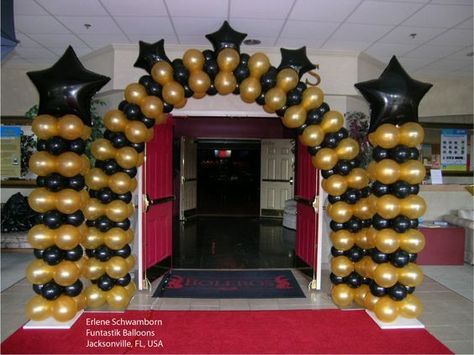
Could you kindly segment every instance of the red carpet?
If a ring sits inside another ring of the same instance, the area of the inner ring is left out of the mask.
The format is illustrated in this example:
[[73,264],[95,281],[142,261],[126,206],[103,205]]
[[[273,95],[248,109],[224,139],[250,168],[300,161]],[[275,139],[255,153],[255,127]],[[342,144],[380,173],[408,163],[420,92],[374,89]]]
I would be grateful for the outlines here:
[[[26,330],[20,329],[2,343],[2,353],[145,353],[325,353],[408,353],[415,354],[452,353],[425,330],[382,330],[362,311],[319,310],[315,311],[299,311],[128,311],[124,313],[85,313],[70,331],[60,330]],[[122,322],[132,320],[161,321],[163,325],[86,325],[86,322],[108,320],[111,324],[113,320]],[[99,330],[112,333],[117,329],[121,334],[114,334],[95,336],[88,332]],[[89,341],[101,347],[85,347]],[[131,333],[123,334],[125,328]],[[148,334],[136,334],[148,331]]]

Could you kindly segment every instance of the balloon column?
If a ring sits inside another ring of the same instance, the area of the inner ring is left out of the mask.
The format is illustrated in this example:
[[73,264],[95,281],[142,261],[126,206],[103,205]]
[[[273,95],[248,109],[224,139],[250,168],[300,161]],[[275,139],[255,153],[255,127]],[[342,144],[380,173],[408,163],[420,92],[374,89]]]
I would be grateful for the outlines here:
[[369,140],[373,147],[373,159],[367,170],[372,182],[369,203],[372,213],[372,225],[366,232],[366,237],[362,246],[367,255],[355,266],[368,281],[368,285],[364,287],[364,291],[356,292],[354,296],[356,302],[373,311],[380,320],[390,322],[401,316],[408,318],[415,318],[421,314],[423,307],[419,299],[413,294],[415,287],[421,284],[423,277],[422,269],[415,263],[417,255],[425,246],[425,237],[417,230],[418,220],[427,209],[424,200],[418,196],[419,186],[425,175],[425,168],[419,160],[419,148],[424,138],[423,128],[418,124],[418,106],[419,102],[432,85],[412,80],[404,70],[394,56],[379,79],[355,84],[371,105],[371,123]]
[[39,115],[33,120],[32,129],[38,139],[36,152],[29,161],[31,171],[38,175],[37,182],[38,188],[32,191],[28,199],[31,208],[40,213],[37,223],[28,233],[28,241],[34,249],[35,260],[27,267],[26,276],[33,285],[33,289],[36,294],[27,304],[26,311],[28,318],[34,320],[42,320],[52,317],[58,321],[69,321],[86,305],[83,290],[83,284],[79,278],[83,270],[85,261],[81,244],[87,232],[82,211],[89,198],[88,193],[84,190],[85,182],[84,176],[88,173],[90,166],[89,160],[84,154],[87,140],[91,134],[89,109],[91,97],[110,79],[86,70],[79,61],[70,46],[54,66],[46,70],[27,73],[40,93]]

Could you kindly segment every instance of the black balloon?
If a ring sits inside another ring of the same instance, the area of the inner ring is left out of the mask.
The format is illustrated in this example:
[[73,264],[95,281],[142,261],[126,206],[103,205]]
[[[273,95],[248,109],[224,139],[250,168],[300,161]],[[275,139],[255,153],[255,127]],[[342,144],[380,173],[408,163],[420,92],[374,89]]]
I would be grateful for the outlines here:
[[288,108],[288,106],[286,105],[281,108],[275,111],[275,112],[279,117],[283,117],[285,113]]
[[419,220],[417,219],[410,219],[410,228],[415,229],[419,226]]
[[103,262],[108,261],[113,255],[113,251],[106,246],[104,245],[102,245],[95,249],[94,253],[94,257]]
[[263,93],[259,96],[258,96],[255,102],[259,105],[263,106],[265,103],[265,94]]
[[85,253],[89,258],[94,257],[94,249],[85,249]]
[[53,281],[52,281],[43,285],[41,292],[42,297],[46,299],[51,301],[56,299],[62,294],[63,290],[64,289]]
[[115,226],[124,230],[128,230],[129,229],[131,224],[129,219],[125,219],[125,220],[118,222],[115,223]]
[[131,249],[130,245],[127,244],[122,248],[114,251],[114,254],[121,257],[126,258],[131,255]]
[[64,151],[66,147],[66,143],[64,139],[58,136],[55,136],[48,139],[47,138],[46,145],[46,150],[50,153],[54,155],[58,155],[64,152]]
[[375,229],[379,230],[387,228],[390,228],[391,224],[391,221],[383,218],[380,215],[376,214],[372,217],[372,224]]
[[77,281],[72,284],[64,287],[64,293],[68,296],[73,297],[77,296],[82,292],[83,288],[83,284],[81,280],[79,278]]
[[340,141],[337,134],[335,133],[329,133],[327,134],[326,134],[322,143],[323,148],[324,147],[331,148],[335,148],[338,144]]
[[212,83],[206,92],[207,95],[212,96],[216,95],[218,92],[214,85]]
[[342,200],[350,204],[354,204],[359,200],[361,196],[361,192],[358,190],[352,189],[348,189],[342,196]]
[[405,182],[400,180],[391,185],[390,189],[391,191],[396,197],[401,199],[407,197],[410,193],[410,187],[411,185]]
[[337,196],[333,195],[328,195],[328,202],[332,204],[336,204],[335,203],[343,200],[343,196],[341,195]]
[[412,294],[415,290],[415,287],[413,286],[405,286],[406,289],[408,294]]
[[389,287],[388,294],[390,297],[391,298],[396,301],[400,301],[404,299],[407,295],[407,290],[405,286],[397,283],[397,284],[390,288]]
[[219,29],[219,30],[213,33],[205,35],[205,36],[211,43],[216,54],[221,50],[225,48],[232,48],[240,52],[240,46],[243,41],[247,35],[246,33],[242,33],[237,31],[233,29],[227,21],[225,21]]
[[420,189],[419,185],[410,185],[410,194],[418,194]]
[[188,98],[194,95],[194,91],[187,85],[185,85],[183,86],[184,90],[184,93],[186,98]]
[[125,111],[124,112],[129,119],[134,120],[140,119],[142,115],[141,114],[140,108],[138,105],[134,104],[128,104],[128,105]]
[[361,194],[361,198],[365,198],[369,197],[369,196],[371,192],[371,188],[368,186],[365,187],[360,190],[359,190]]
[[[304,130],[307,126],[305,122],[304,124],[300,126],[295,129],[296,133],[299,135],[303,134]],[[280,115],[279,117],[281,117]]]
[[341,284],[346,282],[345,281],[344,277],[335,275],[334,273],[330,273],[330,281],[335,285]]
[[209,60],[215,59],[215,55],[214,51],[210,50],[211,49],[207,49],[202,52],[206,61],[210,61]]
[[46,182],[45,186],[50,190],[54,192],[56,192],[62,190],[65,186],[66,182],[66,178],[65,178],[61,175],[57,173],[52,173],[46,178]]
[[159,83],[152,81],[146,88],[147,94],[151,96],[155,96],[161,98],[162,96],[162,87]]
[[308,58],[306,52],[306,47],[304,46],[295,50],[282,48],[280,49],[281,53],[281,60],[278,70],[281,70],[285,68],[291,68],[297,72],[300,79],[303,74],[316,68],[316,67]]
[[357,262],[361,260],[364,256],[365,255],[364,250],[357,246],[354,246],[346,252],[345,253],[346,256],[353,262]]
[[142,117],[141,119],[142,123],[144,123],[147,128],[152,128],[155,124],[155,120],[151,118],[146,117]]
[[67,180],[67,187],[68,187],[77,191],[84,189],[85,185],[85,177],[79,174],[77,175],[72,177]]
[[64,254],[63,251],[56,246],[52,246],[47,248],[46,248],[43,253],[42,258],[48,265],[56,265],[60,263],[63,259]]
[[96,192],[96,197],[103,203],[109,203],[115,199],[115,195],[109,187],[105,187],[103,188],[102,188]]
[[391,159],[395,160],[396,162],[401,164],[402,163],[410,159],[410,148],[407,147],[403,145],[399,145],[392,149],[391,148],[390,155]]
[[84,154],[86,147],[85,141],[83,139],[79,138],[76,139],[71,141],[69,141],[69,151],[70,151],[79,155],[80,155]]
[[349,135],[347,129],[343,128],[339,129],[336,133],[337,137],[341,140],[348,137]]
[[114,224],[111,220],[104,216],[101,216],[95,220],[95,227],[100,230],[98,231],[104,232],[108,231],[110,229],[114,226]]
[[329,169],[331,170],[321,170],[321,174],[323,178],[327,179],[331,176],[335,174],[335,173],[334,169]]
[[122,169],[123,172],[127,174],[132,178],[136,176],[137,172],[137,168],[135,167],[131,167],[133,168],[126,169]]
[[309,111],[308,111],[305,123],[308,125],[319,124],[322,122],[322,118],[323,118],[319,109],[313,109]]
[[345,227],[344,223],[334,222],[336,221],[332,220],[330,222],[330,226],[331,230],[336,231],[343,229],[345,229]]
[[128,272],[124,277],[117,279],[116,279],[115,283],[116,285],[125,287],[126,286],[131,282],[131,276]]
[[390,189],[389,185],[386,185],[378,181],[376,181],[372,184],[371,188],[371,192],[376,196],[379,197],[387,194],[390,193]]
[[139,153],[143,152],[145,148],[145,143],[132,143],[129,145],[133,148]]
[[409,148],[409,159],[414,160],[418,160],[419,158],[419,150],[415,147],[411,147],[413,148]]
[[38,259],[42,259],[44,251],[44,249],[35,249],[37,248],[33,249],[33,253],[36,258]]
[[344,278],[346,284],[350,286],[352,288],[357,288],[361,286],[362,282],[362,277],[356,272],[352,272],[351,274]]
[[46,186],[47,178],[46,176],[37,176],[36,181],[37,186],[40,187],[44,187]]
[[83,249],[81,245],[77,245],[75,248],[68,250],[64,250],[64,258],[65,260],[74,261],[78,261],[83,255]]
[[47,144],[46,140],[40,139],[39,140],[38,138],[36,147],[37,151],[45,151],[47,148]]
[[344,251],[343,250],[339,250],[334,247],[331,247],[331,255],[335,257],[344,255]]
[[406,251],[402,250],[397,250],[397,251],[391,254],[390,257],[391,264],[399,268],[403,267],[409,263],[409,255]]
[[125,100],[124,100],[120,102],[118,106],[118,109],[122,111],[124,111],[126,108],[128,104],[129,103]]
[[372,294],[373,295],[377,297],[382,297],[386,295],[387,293],[387,289],[383,287],[378,285],[375,281],[372,280],[369,284],[369,287]]
[[296,105],[300,103],[302,99],[302,93],[298,90],[296,88],[291,90],[287,93],[286,104],[286,105],[291,106]]
[[52,210],[45,212],[43,216],[43,222],[47,227],[52,229],[56,229],[62,225],[64,221],[64,217],[63,214],[56,210]]
[[362,227],[362,222],[359,218],[353,217],[348,221],[349,222],[344,223],[345,228],[352,233],[355,233],[359,231]]
[[246,78],[251,74],[247,65],[241,62],[233,72],[235,77],[236,77],[237,81],[239,84]]
[[372,224],[372,219],[365,219],[363,220],[362,221],[362,228],[367,228],[371,226]]
[[116,199],[120,200],[126,203],[127,203],[131,202],[132,198],[132,193],[130,192],[128,192],[124,194],[118,194],[116,195]]
[[163,113],[170,113],[174,108],[174,106],[170,104],[165,101],[163,103]]
[[112,159],[109,159],[102,162],[102,168],[107,175],[112,175],[120,171],[120,167],[116,161]]
[[[210,59],[212,60],[207,60],[204,64],[203,69],[209,76],[211,80],[214,80],[219,71],[219,68],[216,60],[214,59]],[[217,89],[216,92],[217,94]]]
[[419,254],[414,253],[410,253],[408,254],[409,262],[414,263],[415,263],[417,259],[417,255]]
[[380,264],[381,263],[385,263],[389,261],[389,254],[384,253],[380,251],[376,248],[374,248],[370,250],[370,255],[373,261]]
[[262,91],[265,92],[269,90],[275,86],[276,84],[276,77],[278,73],[277,69],[273,66],[260,78],[260,82],[262,87]]
[[98,280],[97,285],[100,289],[104,291],[108,291],[112,289],[114,287],[115,283],[115,279],[114,279],[110,277],[106,274],[103,274]]
[[173,76],[174,80],[181,84],[183,86],[187,84],[189,77],[189,71],[184,65],[181,60],[181,64],[174,64],[174,60],[173,63]]
[[105,137],[110,140],[113,146],[118,149],[129,145],[131,143],[130,142],[126,137],[124,133],[120,132],[119,132],[114,133],[113,131],[110,137],[110,138]]
[[411,223],[410,224],[410,219],[405,216],[401,215],[399,215],[392,220],[391,223],[392,228],[398,233],[402,233],[410,229]]
[[414,80],[410,77],[402,67],[394,55],[385,69],[378,79],[362,82],[355,84],[356,87],[369,103],[371,110],[371,119],[369,132],[373,132],[377,127],[384,123],[401,124],[408,122],[418,122],[418,106],[420,101],[433,85]]
[[337,174],[342,175],[344,176],[349,174],[352,169],[352,167],[349,161],[347,160],[339,160],[335,166],[334,169]]
[[159,40],[159,41],[152,44],[141,41],[139,41],[139,54],[134,66],[146,70],[149,74],[153,66],[156,62],[161,61],[165,61],[171,63],[165,52],[164,45],[164,39]]
[[308,146],[307,149],[308,153],[313,156],[322,148],[320,146],[314,147],[312,147]]
[[83,214],[81,210],[77,210],[77,211],[71,214],[65,215],[65,221],[66,223],[74,226],[78,226],[82,224],[83,223],[85,219]]
[[27,74],[39,92],[40,100],[39,105],[38,114],[49,114],[57,117],[68,114],[72,114],[76,115],[83,120],[86,125],[91,125],[90,105],[92,97],[111,79],[95,73],[84,68],[84,67],[77,57],[72,47],[69,46],[59,60],[51,67],[47,69],[39,71],[29,72]]
[[[142,85],[146,87],[144,88],[148,88],[149,85],[154,82],[153,78],[149,75],[144,75],[137,81]],[[120,105],[119,108],[121,110],[124,108],[120,108]]]
[[379,146],[375,147],[374,147],[372,151],[372,156],[375,161],[380,161],[384,159],[388,159],[389,157],[389,151]]
[[33,284],[32,287],[34,292],[39,295],[42,295],[42,289],[44,285],[42,284]]

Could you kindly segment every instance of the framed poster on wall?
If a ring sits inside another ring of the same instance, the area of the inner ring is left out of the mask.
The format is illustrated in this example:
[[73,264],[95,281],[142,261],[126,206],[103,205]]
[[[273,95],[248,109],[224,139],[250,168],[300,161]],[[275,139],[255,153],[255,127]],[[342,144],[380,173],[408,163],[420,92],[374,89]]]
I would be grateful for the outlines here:
[[449,171],[467,171],[467,145],[468,133],[467,129],[442,129],[441,134],[441,169]]
[[20,127],[14,126],[1,126],[0,129],[1,153],[1,178],[19,178],[21,174],[21,137],[22,131]]

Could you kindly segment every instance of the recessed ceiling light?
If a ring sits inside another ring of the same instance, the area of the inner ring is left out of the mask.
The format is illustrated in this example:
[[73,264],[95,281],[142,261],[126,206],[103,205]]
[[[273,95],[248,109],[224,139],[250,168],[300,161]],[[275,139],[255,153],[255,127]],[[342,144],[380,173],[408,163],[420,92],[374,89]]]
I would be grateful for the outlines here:
[[261,41],[257,39],[247,39],[242,42],[246,45],[257,45],[261,44]]
[[473,57],[474,56],[474,52],[470,52],[466,54],[466,56],[471,57]]

